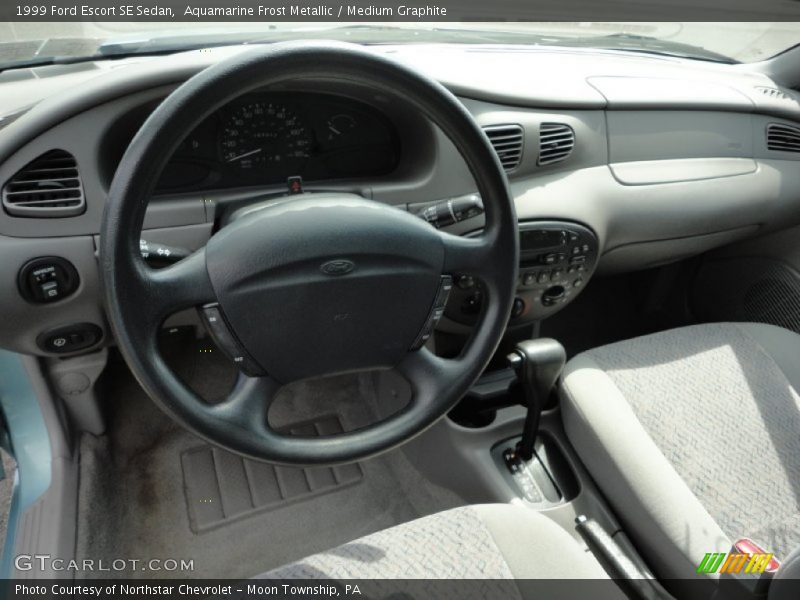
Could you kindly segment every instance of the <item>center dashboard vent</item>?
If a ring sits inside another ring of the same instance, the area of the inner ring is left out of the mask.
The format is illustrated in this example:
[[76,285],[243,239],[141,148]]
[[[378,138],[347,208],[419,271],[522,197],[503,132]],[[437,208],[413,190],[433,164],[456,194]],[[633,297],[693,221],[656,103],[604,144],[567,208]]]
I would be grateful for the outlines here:
[[800,153],[800,128],[792,126],[776,123],[769,123],[766,128],[767,146],[769,150],[787,152]]
[[511,172],[519,166],[522,158],[524,130],[521,125],[511,124],[506,125],[498,125],[488,126],[483,128],[493,147],[498,156],[503,167],[506,172]]
[[573,150],[575,143],[575,137],[574,130],[568,125],[560,123],[546,123],[540,124],[539,149],[538,165],[550,165],[564,160],[569,157]]
[[73,155],[63,150],[52,150],[38,157],[21,169],[2,186],[2,203],[7,213],[15,216],[49,218],[67,217],[83,213],[87,207],[76,160]]

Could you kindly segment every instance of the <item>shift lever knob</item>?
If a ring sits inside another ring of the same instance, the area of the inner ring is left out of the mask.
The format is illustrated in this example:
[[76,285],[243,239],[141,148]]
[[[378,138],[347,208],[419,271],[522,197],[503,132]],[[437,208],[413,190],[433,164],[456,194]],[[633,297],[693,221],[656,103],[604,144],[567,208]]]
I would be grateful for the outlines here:
[[542,403],[546,400],[556,383],[564,368],[566,361],[566,353],[564,347],[556,340],[548,338],[521,341],[516,347],[514,353],[520,357],[518,373],[522,384],[526,386],[526,395],[528,390],[540,399]]
[[564,368],[566,361],[566,353],[563,346],[556,340],[548,338],[521,341],[508,357],[508,361],[518,374],[527,406],[527,413],[523,435],[517,450],[519,457],[526,461],[532,458],[542,410],[548,398]]

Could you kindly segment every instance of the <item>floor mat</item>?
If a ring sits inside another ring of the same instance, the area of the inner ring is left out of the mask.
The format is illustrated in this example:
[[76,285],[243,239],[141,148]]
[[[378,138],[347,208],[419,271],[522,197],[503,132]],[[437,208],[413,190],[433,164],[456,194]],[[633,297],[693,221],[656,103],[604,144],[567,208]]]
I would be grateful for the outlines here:
[[[363,478],[363,470],[358,463],[331,467],[293,468],[249,460],[209,445],[203,445],[183,452],[181,459],[190,526],[194,532],[202,532],[261,511],[273,510],[290,503],[332,492],[343,486],[359,484]],[[333,415],[295,425],[289,429],[293,435],[315,436],[342,433],[343,427],[338,416]]]
[[[108,374],[110,385],[106,396],[110,411],[109,433],[103,437],[82,436],[77,553],[78,559],[137,559],[145,562],[155,558],[191,561],[192,569],[181,571],[149,571],[144,568],[98,573],[97,577],[173,577],[238,578],[252,576],[384,528],[465,503],[461,498],[423,478],[400,450],[358,464],[361,479],[347,485],[333,484],[322,493],[302,491],[329,477],[324,470],[281,471],[269,465],[249,465],[233,456],[210,449],[207,443],[174,424],[154,405],[118,360]],[[340,426],[348,431],[367,425],[380,411],[371,377],[344,376],[294,385],[282,391],[270,410],[270,420],[275,429],[299,423],[326,423],[325,416],[336,415]],[[221,381],[228,382],[227,369],[213,353],[185,350],[187,369],[177,368],[196,389],[207,392],[206,396],[225,394]],[[209,481],[202,485],[190,474],[185,486],[185,463],[209,459],[223,457],[210,477],[210,467],[201,467]],[[197,507],[187,510],[187,496],[198,502],[214,488],[214,478],[220,494],[215,513],[201,513]],[[229,493],[243,469],[250,469],[246,479],[250,495]],[[279,489],[287,498],[267,499]],[[78,577],[93,577],[92,573],[80,573]]]

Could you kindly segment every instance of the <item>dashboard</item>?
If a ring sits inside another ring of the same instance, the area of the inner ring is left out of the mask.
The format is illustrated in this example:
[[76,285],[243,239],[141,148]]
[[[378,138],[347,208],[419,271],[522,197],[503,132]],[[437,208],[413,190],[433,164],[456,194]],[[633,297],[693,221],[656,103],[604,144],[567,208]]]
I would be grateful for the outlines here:
[[[305,181],[317,181],[382,176],[397,169],[400,155],[400,141],[394,126],[384,114],[363,102],[328,94],[298,93],[257,93],[246,95],[210,116],[185,138],[164,170],[157,186],[157,193],[168,194],[280,183],[298,175]],[[130,140],[154,105],[147,105],[120,120],[114,127],[115,135],[106,140],[110,171],[118,163]]]
[[[547,317],[574,299],[598,275],[638,270],[672,262],[800,222],[800,101],[796,92],[761,72],[726,65],[578,49],[547,50],[494,47],[408,46],[371,47],[439,80],[453,92],[486,131],[506,169],[526,249],[510,328]],[[287,178],[300,176],[306,192],[347,192],[418,214],[445,214],[458,203],[465,217],[442,225],[454,234],[469,235],[482,229],[483,215],[474,209],[476,191],[471,174],[450,141],[423,116],[371,89],[345,81],[299,81],[244,96],[207,117],[179,146],[161,175],[141,233],[146,248],[160,244],[189,251],[202,247],[233,212],[287,193]],[[52,213],[38,215],[0,208],[0,307],[6,317],[0,324],[0,346],[24,353],[55,356],[51,334],[80,324],[87,347],[109,342],[99,286],[96,250],[108,189],[124,150],[160,101],[196,72],[245,48],[233,47],[165,56],[39,68],[0,83],[0,186],[5,190],[41,159],[65,163],[78,198],[57,199]],[[467,334],[480,309],[481,286],[467,277],[458,278],[440,329]],[[54,281],[65,294],[42,300]],[[19,178],[24,194],[31,181]]]

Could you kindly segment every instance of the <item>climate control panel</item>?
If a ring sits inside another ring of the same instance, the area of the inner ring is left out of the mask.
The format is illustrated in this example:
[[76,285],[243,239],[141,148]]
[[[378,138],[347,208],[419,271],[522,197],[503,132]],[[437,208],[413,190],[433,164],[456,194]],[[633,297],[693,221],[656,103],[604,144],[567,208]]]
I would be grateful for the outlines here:
[[[599,241],[592,230],[578,223],[561,221],[527,221],[520,224],[520,259],[518,284],[509,324],[512,326],[546,318],[561,309],[574,299],[585,286],[595,270],[599,255]],[[468,274],[461,274],[455,278],[454,292],[446,310],[447,317],[461,323],[470,324],[476,321],[482,304],[484,292],[479,282]]]

